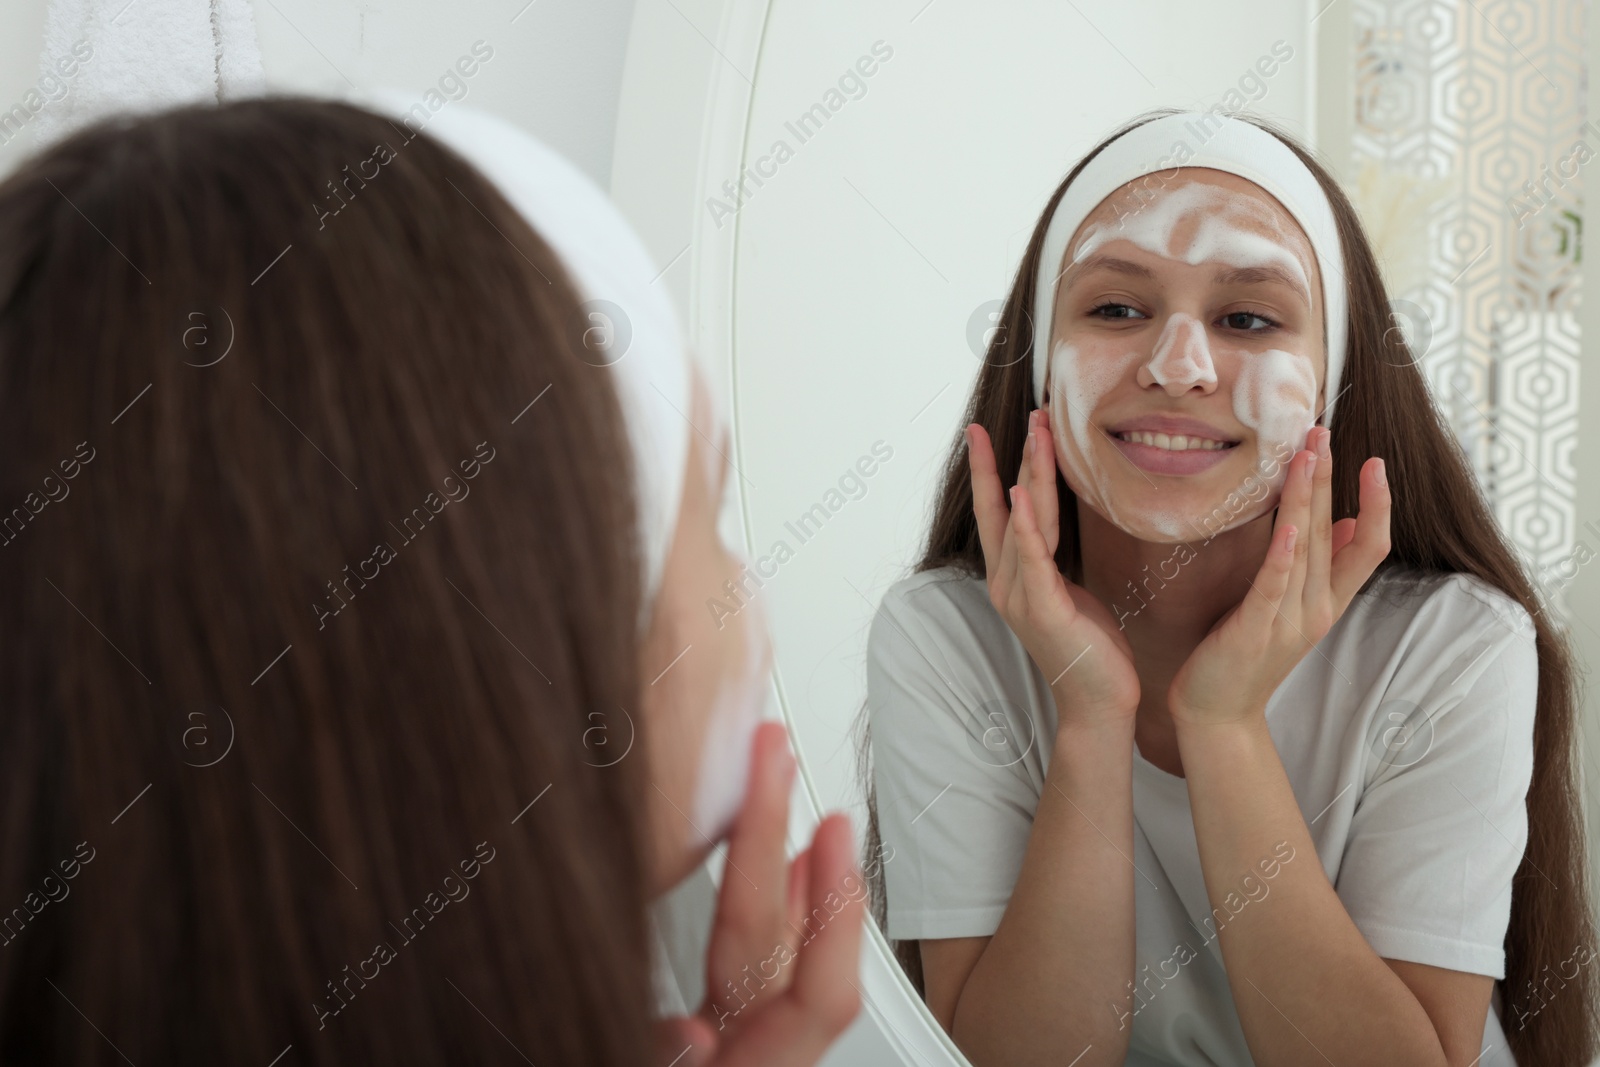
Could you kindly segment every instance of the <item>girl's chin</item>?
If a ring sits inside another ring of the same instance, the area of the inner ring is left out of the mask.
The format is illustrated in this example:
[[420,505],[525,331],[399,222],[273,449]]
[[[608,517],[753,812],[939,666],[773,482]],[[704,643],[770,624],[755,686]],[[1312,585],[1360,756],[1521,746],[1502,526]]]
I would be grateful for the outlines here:
[[671,848],[669,855],[655,854],[647,874],[647,895],[653,900],[672,890],[704,863],[715,849],[715,844],[703,841],[684,845],[669,845],[663,840],[657,840],[656,847],[663,850]]
[[[1101,502],[1080,498],[1108,523],[1137,540],[1159,544],[1202,543],[1269,513],[1276,506],[1280,494],[1275,490],[1264,497],[1250,498],[1237,493],[1201,500],[1174,500],[1175,494],[1159,494],[1146,485],[1142,493],[1133,488],[1118,498],[1121,505],[1104,506]],[[1159,496],[1161,498],[1144,503],[1137,498]]]

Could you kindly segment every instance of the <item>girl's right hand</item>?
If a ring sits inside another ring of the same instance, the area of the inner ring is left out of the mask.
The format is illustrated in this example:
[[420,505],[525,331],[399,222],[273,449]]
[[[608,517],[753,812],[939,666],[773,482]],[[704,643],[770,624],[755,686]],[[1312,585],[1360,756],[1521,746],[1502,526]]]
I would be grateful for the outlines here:
[[1047,407],[1029,413],[1029,440],[1009,510],[1006,505],[990,438],[982,426],[972,422],[966,432],[974,507],[985,562],[986,580],[991,603],[1020,640],[1050,684],[1058,712],[1058,724],[1097,725],[1134,717],[1141,692],[1130,644],[1104,604],[1085,589],[1066,581],[1053,560],[1059,537],[1059,511],[1054,450]]

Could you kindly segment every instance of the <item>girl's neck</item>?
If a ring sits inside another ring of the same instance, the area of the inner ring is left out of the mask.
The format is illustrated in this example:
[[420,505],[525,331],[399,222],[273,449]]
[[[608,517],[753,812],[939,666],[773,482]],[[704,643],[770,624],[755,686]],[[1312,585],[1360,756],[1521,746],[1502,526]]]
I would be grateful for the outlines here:
[[1131,644],[1142,689],[1137,736],[1144,756],[1170,771],[1176,767],[1176,743],[1165,694],[1173,676],[1214,624],[1249,593],[1266,554],[1273,530],[1274,511],[1206,540],[1173,545],[1142,541],[1117,528],[1092,509],[1077,504],[1082,586],[1106,603]]
[[1078,503],[1077,508],[1082,585],[1106,603],[1135,646],[1139,637],[1185,643],[1191,648],[1203,638],[1215,622],[1247,594],[1269,547],[1275,513],[1271,512],[1205,541],[1171,544],[1141,541],[1111,524],[1097,512]]

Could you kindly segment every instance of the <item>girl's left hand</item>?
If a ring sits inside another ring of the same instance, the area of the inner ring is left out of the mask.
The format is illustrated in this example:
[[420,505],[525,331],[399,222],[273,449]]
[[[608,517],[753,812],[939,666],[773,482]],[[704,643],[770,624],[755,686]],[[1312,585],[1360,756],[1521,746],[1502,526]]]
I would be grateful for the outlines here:
[[856,862],[854,837],[847,814],[831,813],[816,828],[810,846],[790,860],[786,848],[789,806],[796,770],[783,725],[765,721],[756,728],[745,800],[731,832],[706,961],[707,996],[695,1015],[657,1020],[657,1064],[675,1067],[811,1067],[859,1013],[861,994],[856,983],[866,910],[866,887]]
[[1294,667],[1335,624],[1356,593],[1390,552],[1390,498],[1382,458],[1370,458],[1360,470],[1359,517],[1332,522],[1332,466],[1329,429],[1314,426],[1307,438],[1308,448],[1291,459],[1266,557],[1246,597],[1222,618],[1178,671],[1168,691],[1168,706],[1175,723],[1201,725],[1250,721],[1264,714],[1267,701]]

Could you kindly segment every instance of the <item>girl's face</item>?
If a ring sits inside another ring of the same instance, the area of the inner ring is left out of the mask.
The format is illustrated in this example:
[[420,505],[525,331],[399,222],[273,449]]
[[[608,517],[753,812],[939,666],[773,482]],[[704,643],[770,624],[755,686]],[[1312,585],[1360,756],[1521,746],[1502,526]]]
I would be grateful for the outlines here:
[[725,836],[743,799],[755,730],[761,720],[772,650],[759,600],[750,600],[735,616],[716,619],[706,605],[725,596],[724,583],[737,580],[747,560],[724,544],[717,529],[717,517],[727,478],[728,433],[698,367],[694,367],[689,454],[681,506],[643,649],[642,684],[651,783],[648,798],[653,846],[652,889],[657,894],[676,884],[705,859],[715,843]]
[[1320,273],[1310,242],[1289,213],[1259,186],[1235,175],[1205,168],[1189,168],[1150,192],[1159,175],[1123,185],[1082,222],[1060,266],[1046,386],[1054,445],[1064,479],[1083,503],[1136,539],[1166,543],[1203,541],[1275,508],[1292,454],[1301,449],[1321,407],[1325,358]]

